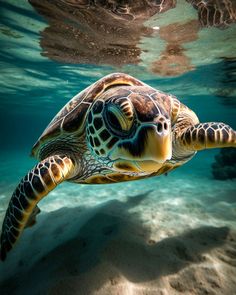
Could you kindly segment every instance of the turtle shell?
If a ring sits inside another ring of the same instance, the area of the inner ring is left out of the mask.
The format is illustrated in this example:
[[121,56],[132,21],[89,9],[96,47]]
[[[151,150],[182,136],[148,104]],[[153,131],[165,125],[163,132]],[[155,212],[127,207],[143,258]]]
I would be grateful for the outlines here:
[[82,135],[85,129],[84,126],[87,112],[90,106],[93,102],[98,97],[110,88],[121,85],[134,86],[141,86],[146,85],[138,80],[126,74],[120,73],[113,73],[102,78],[72,98],[59,112],[53,119],[49,124],[37,141],[34,145],[31,152],[32,156],[37,156],[39,150],[42,145],[49,141],[67,133],[67,134],[74,133]]

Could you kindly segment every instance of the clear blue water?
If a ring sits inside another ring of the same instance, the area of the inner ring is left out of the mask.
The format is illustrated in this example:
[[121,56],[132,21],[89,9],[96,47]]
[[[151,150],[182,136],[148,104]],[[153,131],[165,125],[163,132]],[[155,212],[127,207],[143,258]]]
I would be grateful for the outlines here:
[[[213,178],[211,166],[220,150],[216,149],[200,152],[188,163],[168,175],[134,182],[110,185],[85,186],[64,183],[40,203],[41,213],[35,226],[24,233],[5,264],[0,263],[0,294],[177,294],[177,288],[173,288],[173,274],[189,292],[186,281],[194,281],[191,294],[233,294],[231,290],[236,289],[235,273],[236,187],[235,179],[217,180]],[[183,72],[167,76],[162,73],[153,73],[150,65],[156,60],[163,50],[163,41],[158,34],[150,36],[141,36],[137,46],[141,49],[140,61],[136,64],[126,64],[115,66],[108,62],[98,64],[63,60],[58,61],[47,56],[46,49],[42,47],[43,32],[48,25],[47,21],[26,1],[3,0],[0,4],[0,62],[1,66],[0,93],[0,124],[1,128],[0,161],[0,225],[3,219],[11,194],[20,179],[37,162],[29,156],[31,148],[48,123],[70,98],[98,79],[109,73],[120,71],[127,73],[162,91],[172,93],[197,113],[201,121],[222,121],[236,129],[236,61],[235,56],[236,27],[233,23],[228,29],[209,28],[199,29],[197,39],[183,43],[184,53],[191,61],[193,68],[189,71],[187,65]],[[163,27],[180,18],[180,12],[173,10],[147,21],[147,26],[153,27],[158,26]],[[190,258],[170,256],[165,263],[161,257],[168,254],[167,250],[159,251],[162,246],[174,253],[178,246],[189,253]],[[196,19],[195,10],[183,1],[179,5],[187,11],[182,18]],[[201,250],[189,243],[188,234],[196,236],[195,244],[208,243],[207,249]],[[221,281],[216,293],[207,284],[209,276],[214,281]],[[222,232],[227,229],[232,238],[221,241]],[[198,289],[200,282],[198,274],[203,275],[203,290]],[[159,272],[149,265],[153,261],[160,266]],[[104,274],[96,285],[96,276],[102,272],[104,266]],[[212,273],[205,273],[204,267],[210,269]],[[208,235],[212,237],[212,242],[207,240]],[[106,284],[110,279],[112,288]],[[205,262],[197,258],[204,256]],[[140,265],[135,266],[135,261],[139,261]],[[231,273],[228,277],[220,276]],[[206,289],[211,293],[203,293]],[[84,248],[81,241],[85,241]]]

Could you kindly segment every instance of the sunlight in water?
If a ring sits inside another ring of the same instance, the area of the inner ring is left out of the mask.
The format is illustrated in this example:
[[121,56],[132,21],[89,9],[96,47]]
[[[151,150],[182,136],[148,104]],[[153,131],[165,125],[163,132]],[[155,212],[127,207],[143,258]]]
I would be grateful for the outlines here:
[[[0,57],[1,73],[0,86],[1,108],[0,183],[0,226],[3,224],[2,255],[7,252],[7,259],[0,263],[0,294],[11,294],[146,295],[202,294],[231,295],[235,293],[236,223],[236,149],[232,139],[230,148],[201,150],[185,165],[186,146],[198,148],[204,146],[215,147],[215,141],[227,143],[226,129],[220,133],[212,130],[207,133],[184,131],[185,136],[178,136],[189,120],[197,120],[191,112],[177,108],[175,98],[195,112],[201,122],[223,122],[236,129],[235,113],[236,79],[236,1],[200,0],[125,1],[50,0],[6,0],[1,2],[0,21]],[[62,111],[63,121],[54,120],[35,150],[44,159],[50,153],[64,157],[62,166],[60,159],[38,168],[45,182],[42,188],[37,180],[38,170],[36,169],[33,189],[25,184],[14,195],[20,195],[22,204],[16,199],[11,201],[7,219],[3,222],[12,194],[22,178],[39,162],[30,155],[32,147],[58,112],[75,96],[98,80],[112,73],[126,73],[134,78],[117,78],[117,84],[111,79],[82,96],[84,105],[75,100]],[[35,205],[34,194],[40,197],[62,180],[60,170],[65,175],[72,170],[74,178],[89,182],[103,182],[109,178],[112,184],[78,184],[64,181],[39,202],[39,208],[35,210],[15,247],[8,251],[18,234],[17,228],[23,224]],[[147,174],[160,164],[172,148],[172,160],[160,175],[135,181],[119,182],[125,178],[134,178],[140,173]],[[166,171],[176,163],[181,165],[176,170]],[[200,125],[202,131],[212,125]],[[78,154],[84,157],[78,164]],[[27,200],[22,197],[23,190],[27,195]],[[121,169],[116,174],[111,168]],[[112,162],[117,157],[116,167]],[[24,204],[26,214],[22,215]]]

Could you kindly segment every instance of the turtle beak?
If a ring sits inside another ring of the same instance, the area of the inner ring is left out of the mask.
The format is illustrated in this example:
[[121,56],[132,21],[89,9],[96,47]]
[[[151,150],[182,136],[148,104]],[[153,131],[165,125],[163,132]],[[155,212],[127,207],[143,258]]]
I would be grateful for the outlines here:
[[[136,166],[142,171],[151,172],[155,172],[159,170],[163,165],[163,163],[167,161],[165,160],[170,160],[172,156],[172,141],[171,130],[167,130],[170,128],[163,129],[160,125],[158,125],[153,128],[149,130],[147,140],[147,142],[144,154],[144,160],[138,161],[135,162]],[[167,127],[166,124],[165,127]]]
[[172,138],[171,133],[169,129],[169,126],[166,124],[164,129],[164,124],[158,123],[157,125],[152,128],[149,129],[148,133],[146,146],[145,148],[143,157],[146,159],[154,161],[159,163],[163,163],[167,160],[170,160],[172,156]]
[[154,166],[163,163],[167,160],[171,159],[172,155],[172,139],[170,127],[170,124],[166,122],[165,123],[161,123],[151,124],[147,126],[143,126],[139,131],[137,135],[134,140],[125,141],[119,144],[110,156],[112,160],[121,159],[133,160],[140,163],[145,161],[152,162]]

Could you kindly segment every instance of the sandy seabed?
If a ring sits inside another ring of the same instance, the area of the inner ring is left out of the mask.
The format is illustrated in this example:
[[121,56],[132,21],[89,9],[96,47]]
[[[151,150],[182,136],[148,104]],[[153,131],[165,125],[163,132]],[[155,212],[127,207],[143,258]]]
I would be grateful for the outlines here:
[[236,294],[236,196],[235,183],[230,181],[223,182],[188,176],[188,180],[170,175],[167,177],[155,178],[143,181],[124,183],[108,186],[82,186],[66,184],[55,190],[50,197],[39,203],[42,211],[35,226],[25,230],[19,242],[9,255],[7,260],[0,264],[0,294],[51,294],[106,295],[141,295],[194,294],[231,295]]

